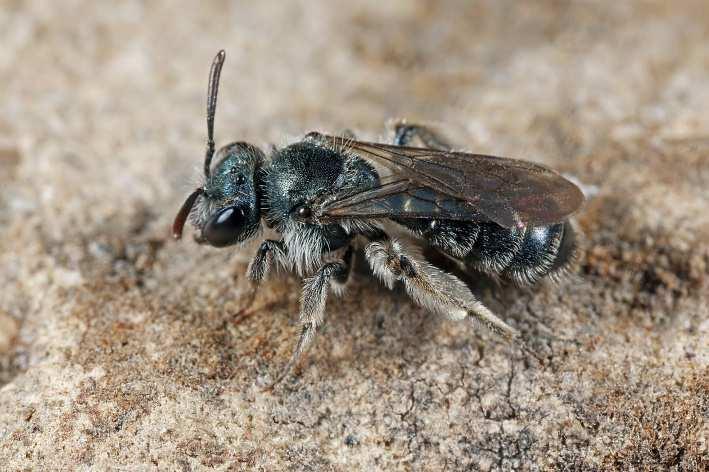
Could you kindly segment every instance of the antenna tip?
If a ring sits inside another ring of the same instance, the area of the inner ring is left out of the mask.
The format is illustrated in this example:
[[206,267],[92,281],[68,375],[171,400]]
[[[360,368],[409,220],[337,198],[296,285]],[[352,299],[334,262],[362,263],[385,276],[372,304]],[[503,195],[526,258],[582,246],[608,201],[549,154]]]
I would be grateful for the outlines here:
[[219,50],[215,57],[215,62],[223,62],[225,59],[226,53],[224,49],[220,49],[222,50]]

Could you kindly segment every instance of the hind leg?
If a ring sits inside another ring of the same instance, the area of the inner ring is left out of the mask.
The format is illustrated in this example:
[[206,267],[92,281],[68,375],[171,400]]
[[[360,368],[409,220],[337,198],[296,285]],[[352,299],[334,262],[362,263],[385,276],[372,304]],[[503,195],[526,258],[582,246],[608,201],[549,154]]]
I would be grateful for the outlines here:
[[393,144],[400,146],[405,146],[410,145],[417,137],[425,147],[443,151],[450,151],[453,147],[446,138],[442,136],[436,131],[424,125],[412,124],[407,123],[404,119],[394,123],[394,133]]
[[397,240],[374,241],[367,245],[365,254],[374,273],[391,289],[396,281],[402,281],[410,297],[418,304],[434,312],[453,320],[469,319],[477,324],[481,324],[491,331],[509,341],[515,341],[526,351],[528,351],[521,338],[519,332],[500,319],[474,297],[467,287],[460,279],[429,264],[405,249]]

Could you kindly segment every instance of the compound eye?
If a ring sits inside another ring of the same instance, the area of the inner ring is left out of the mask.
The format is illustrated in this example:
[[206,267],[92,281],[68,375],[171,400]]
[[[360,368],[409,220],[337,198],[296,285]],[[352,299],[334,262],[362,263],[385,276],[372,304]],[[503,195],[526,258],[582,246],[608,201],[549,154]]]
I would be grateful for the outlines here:
[[203,237],[209,244],[215,247],[224,247],[235,243],[247,220],[246,210],[242,207],[228,207],[219,211],[208,221],[203,230]]

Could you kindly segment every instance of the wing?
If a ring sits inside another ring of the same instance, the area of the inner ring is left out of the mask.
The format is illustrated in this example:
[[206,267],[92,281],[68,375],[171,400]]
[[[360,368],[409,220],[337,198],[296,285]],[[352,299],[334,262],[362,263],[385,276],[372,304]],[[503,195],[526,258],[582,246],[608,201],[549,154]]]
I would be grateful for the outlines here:
[[393,218],[397,217],[414,218],[440,218],[469,221],[477,221],[490,220],[465,201],[438,192],[409,180],[398,180],[394,179],[385,180],[379,185],[353,194],[349,193],[343,196],[338,195],[319,203],[318,216],[319,220],[326,223],[336,219],[356,217],[367,218]]
[[391,216],[414,217],[437,217],[464,220],[490,220],[506,227],[525,225],[545,226],[562,221],[576,211],[583,204],[584,196],[577,186],[557,173],[543,166],[529,162],[499,157],[349,140],[311,133],[308,138],[359,156],[391,170],[391,175],[375,188],[328,202],[321,209],[322,217],[334,219],[355,216],[384,217]]

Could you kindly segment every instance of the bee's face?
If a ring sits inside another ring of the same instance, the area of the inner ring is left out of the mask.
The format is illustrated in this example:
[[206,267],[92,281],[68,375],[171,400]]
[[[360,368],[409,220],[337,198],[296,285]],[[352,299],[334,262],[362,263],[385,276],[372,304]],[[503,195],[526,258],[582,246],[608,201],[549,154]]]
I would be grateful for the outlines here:
[[[187,210],[190,221],[199,231],[198,242],[217,247],[223,247],[242,242],[254,235],[260,227],[260,211],[257,191],[256,174],[263,160],[263,153],[253,146],[245,143],[233,143],[220,149],[216,156],[218,162],[202,187],[193,193],[183,207],[191,203],[192,207]],[[186,217],[181,210],[175,225],[181,216]]]

